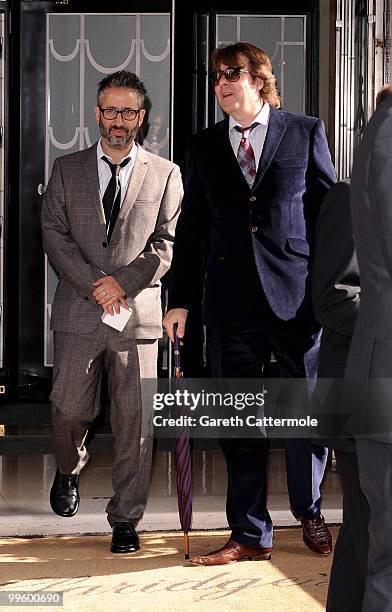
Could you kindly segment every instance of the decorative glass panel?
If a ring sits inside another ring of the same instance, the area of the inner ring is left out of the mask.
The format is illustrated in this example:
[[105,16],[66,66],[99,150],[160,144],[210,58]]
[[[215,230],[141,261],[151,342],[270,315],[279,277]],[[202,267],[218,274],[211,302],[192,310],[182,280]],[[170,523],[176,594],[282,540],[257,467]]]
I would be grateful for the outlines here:
[[[306,15],[298,15],[291,16],[283,15],[276,16],[256,15],[229,15],[217,14],[217,46],[240,41],[252,43],[266,51],[272,62],[274,73],[277,79],[283,109],[292,112],[305,113],[305,67],[306,39]],[[220,120],[224,116],[216,103],[216,120]]]
[[[87,148],[97,141],[100,135],[95,119],[94,110],[98,82],[107,74],[124,69],[134,72],[140,76],[146,86],[152,105],[149,121],[150,129],[143,146],[156,154],[166,158],[170,157],[171,76],[170,17],[169,13],[143,14],[49,14],[47,16],[47,64],[46,69],[47,91],[46,176],[46,183],[49,178],[54,159],[59,156]],[[56,275],[46,259],[45,305],[45,365],[50,366],[53,362],[52,335],[50,331],[51,306],[57,282]]]

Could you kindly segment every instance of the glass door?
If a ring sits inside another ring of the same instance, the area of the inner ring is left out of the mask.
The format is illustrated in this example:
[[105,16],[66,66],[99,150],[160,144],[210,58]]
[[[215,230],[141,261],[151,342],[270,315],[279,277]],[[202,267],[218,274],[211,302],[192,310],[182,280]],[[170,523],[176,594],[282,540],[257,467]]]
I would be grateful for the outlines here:
[[[83,13],[61,14],[49,12],[46,17],[46,96],[45,185],[49,178],[54,159],[59,156],[89,147],[99,139],[99,130],[93,114],[98,82],[107,74],[124,69],[137,73],[146,86],[151,104],[151,109],[148,121],[150,127],[143,144],[146,149],[165,158],[171,159],[171,13]],[[53,347],[50,326],[51,307],[58,278],[46,258],[45,267],[45,315],[44,366],[53,365]]]
[[[216,13],[216,47],[234,42],[243,41],[256,45],[267,53],[271,60],[281,98],[282,109],[296,113],[306,113],[306,15],[285,15],[238,14]],[[215,117],[217,121],[223,118],[221,110],[216,103]]]
[[[189,135],[212,125],[223,117],[216,104],[213,88],[208,79],[211,51],[219,45],[239,41],[250,42],[265,50],[271,56],[284,108],[288,111],[318,115],[318,23],[319,15],[314,3],[306,0],[296,2],[295,7],[287,0],[267,0],[260,4],[254,0],[248,0],[246,6],[233,0],[212,3],[205,0],[189,0],[186,4],[178,0],[175,4],[175,35],[174,42],[175,84],[174,111],[176,122],[182,128],[174,131],[174,139],[176,159],[182,163]],[[187,340],[183,349],[183,359],[188,376],[202,376],[205,359],[203,326],[201,309],[194,308],[187,321]]]
[[101,0],[92,3],[81,0],[62,2],[39,0],[21,0],[15,7],[13,18],[15,63],[14,70],[19,99],[14,98],[15,108],[20,108],[20,125],[13,124],[14,136],[18,143],[19,171],[18,181],[19,275],[17,291],[18,307],[18,332],[17,385],[19,398],[46,398],[50,389],[51,368],[53,361],[52,334],[50,330],[51,305],[57,281],[56,275],[43,252],[40,227],[40,212],[42,198],[55,158],[90,146],[97,141],[99,134],[94,118],[97,84],[106,75],[117,70],[126,69],[137,73],[145,83],[151,105],[148,122],[149,128],[142,146],[157,155],[172,159],[172,0],[153,0],[146,10],[145,3],[117,0],[112,10],[108,13],[108,3]]
[[[106,0],[56,0],[21,0],[12,4],[12,106],[14,117],[10,125],[9,141],[13,163],[10,172],[12,176],[13,262],[6,260],[7,284],[7,306],[12,292],[14,308],[8,309],[13,317],[12,338],[14,359],[12,369],[20,398],[45,397],[50,389],[51,365],[53,361],[52,336],[50,330],[51,305],[57,280],[43,252],[40,227],[41,199],[50,174],[54,158],[90,146],[98,137],[93,112],[97,83],[104,75],[121,68],[127,68],[140,74],[149,91],[152,107],[149,119],[150,126],[144,145],[149,150],[182,164],[188,138],[195,131],[215,122],[218,117],[212,88],[207,79],[209,57],[212,49],[220,43],[246,39],[266,49],[272,58],[285,108],[297,112],[318,113],[317,48],[317,12],[308,0],[296,3],[295,12],[289,0],[264,1],[261,11],[256,0],[249,0],[245,11],[236,3],[229,0],[223,5],[213,5],[205,1],[153,0],[147,4],[139,0],[117,0],[109,9]],[[200,347],[201,315],[195,315],[196,343]],[[196,351],[188,333],[187,347],[192,359]],[[162,341],[160,356],[167,361],[167,349]]]

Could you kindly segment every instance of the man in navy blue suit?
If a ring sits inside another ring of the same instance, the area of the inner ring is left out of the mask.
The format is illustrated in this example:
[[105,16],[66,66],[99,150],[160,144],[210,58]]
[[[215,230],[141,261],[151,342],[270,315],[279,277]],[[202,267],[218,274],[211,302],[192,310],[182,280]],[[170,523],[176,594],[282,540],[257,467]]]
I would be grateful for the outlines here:
[[[237,43],[214,51],[212,77],[218,102],[228,118],[192,137],[188,148],[184,200],[176,231],[169,297],[169,310],[163,321],[169,335],[173,337],[173,324],[178,323],[178,335],[184,338],[187,314],[203,300],[204,320],[207,331],[207,346],[213,375],[222,378],[259,378],[273,351],[282,377],[295,378],[316,377],[320,330],[312,311],[310,288],[313,239],[318,212],[324,195],[336,179],[321,119],[280,111],[280,102],[270,60],[264,52],[251,44]],[[194,557],[191,562],[203,565],[219,565],[246,559],[270,559],[272,547],[272,523],[266,506],[267,486],[267,446],[265,438],[247,439],[220,439],[228,470],[227,518],[232,531],[230,539],[222,548],[207,555]],[[293,515],[302,522],[304,543],[320,554],[331,553],[331,537],[320,511],[320,483],[323,477],[327,453],[322,447],[313,446],[309,440],[286,440],[286,461],[289,496]]]

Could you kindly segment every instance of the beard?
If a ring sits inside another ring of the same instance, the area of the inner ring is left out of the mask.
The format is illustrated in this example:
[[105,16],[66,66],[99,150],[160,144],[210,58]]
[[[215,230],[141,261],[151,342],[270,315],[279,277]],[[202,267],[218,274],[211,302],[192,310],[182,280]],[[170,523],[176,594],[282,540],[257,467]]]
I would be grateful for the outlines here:
[[[133,142],[139,129],[138,126],[129,129],[125,126],[119,126],[113,125],[108,129],[104,126],[100,118],[99,124],[101,136],[111,147],[121,149],[128,148]],[[111,133],[115,129],[124,131],[124,136],[116,136]]]

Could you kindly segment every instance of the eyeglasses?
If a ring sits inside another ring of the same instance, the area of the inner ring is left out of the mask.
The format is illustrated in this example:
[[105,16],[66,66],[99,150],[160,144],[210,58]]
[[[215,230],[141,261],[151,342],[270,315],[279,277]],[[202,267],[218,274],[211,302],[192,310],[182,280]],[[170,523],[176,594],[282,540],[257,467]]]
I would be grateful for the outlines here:
[[116,108],[103,108],[99,107],[101,112],[103,116],[106,120],[112,120],[117,118],[118,114],[122,115],[123,120],[128,121],[134,120],[142,109],[141,108],[134,110],[136,109],[125,108],[121,110]]
[[240,65],[235,67],[230,67],[224,70],[220,70],[214,71],[210,73],[210,78],[214,86],[218,85],[222,76],[225,76],[225,79],[230,82],[237,82],[240,78],[242,73],[249,73],[249,70],[243,69]]

